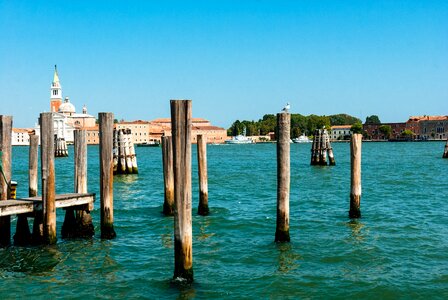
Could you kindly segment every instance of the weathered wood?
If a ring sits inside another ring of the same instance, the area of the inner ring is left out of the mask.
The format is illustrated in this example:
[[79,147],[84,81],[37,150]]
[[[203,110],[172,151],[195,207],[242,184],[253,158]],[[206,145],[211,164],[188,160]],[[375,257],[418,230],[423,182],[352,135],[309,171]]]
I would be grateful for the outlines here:
[[138,174],[137,158],[136,156],[133,139],[132,133],[130,131],[129,138],[129,150],[131,162],[132,168],[132,173],[134,174]]
[[290,114],[285,112],[277,114],[277,182],[277,215],[275,239],[276,242],[290,242],[289,225],[289,208],[290,186]]
[[320,165],[325,166],[327,165],[327,146],[326,142],[327,138],[328,135],[326,130],[324,129],[321,130],[321,139],[320,143],[321,147],[320,158]]
[[171,119],[172,129],[174,184],[175,205],[174,216],[174,220],[175,244],[174,248],[175,256],[175,262],[174,279],[180,279],[189,282],[193,281],[192,231],[191,186],[191,126],[192,104],[191,100],[171,100]]
[[350,148],[351,162],[351,184],[350,201],[350,205],[349,218],[360,218],[361,216],[360,206],[361,194],[361,154],[362,138],[362,134],[353,134],[351,138]]
[[329,164],[330,166],[334,166],[336,165],[334,155],[333,150],[331,146],[329,135],[327,133],[326,138],[326,147],[328,152]]
[[133,170],[133,168],[130,150],[130,141],[132,138],[132,133],[130,129],[126,129],[124,132],[125,141],[124,148],[124,152],[126,163],[126,173],[128,174],[132,174]]
[[448,138],[447,141],[445,145],[444,151],[443,158],[448,158]]
[[[12,130],[12,124],[13,120],[11,116],[0,115],[0,168],[0,202],[10,198],[10,190],[9,186],[11,181],[11,172],[12,148],[11,144]],[[0,218],[0,246],[8,246],[11,241],[11,221],[9,215],[4,217]]]
[[162,136],[162,160],[163,164],[164,186],[164,198],[163,211],[164,215],[171,216],[174,214],[174,184],[173,163],[172,136]]
[[311,160],[310,165],[314,165],[316,164],[317,146],[317,138],[318,138],[317,134],[317,130],[314,131],[314,132],[312,144],[311,149]]
[[118,165],[119,155],[118,136],[118,131],[119,130],[115,129],[113,131],[113,173],[114,175],[118,173]]
[[56,235],[56,224],[55,189],[54,151],[54,138],[53,115],[52,113],[40,113],[41,153],[41,168],[42,188],[43,210],[43,242],[47,244],[55,244],[57,240]]
[[[38,180],[38,150],[39,136],[35,135],[30,135],[29,156],[29,197],[33,197],[37,196]],[[26,214],[19,214],[17,218],[16,232],[14,236],[14,245],[24,246],[28,245],[32,243],[32,236],[29,227],[27,216]],[[36,222],[33,226],[40,227],[42,226],[42,223],[38,224]],[[42,219],[34,218],[34,221],[42,221]],[[42,237],[39,238],[42,239]]]
[[207,162],[207,137],[203,135],[197,135],[197,150],[198,166],[199,188],[199,195],[198,214],[204,216],[209,214],[208,197],[208,185]]
[[99,114],[99,123],[100,145],[100,199],[101,206],[100,211],[101,221],[101,238],[110,239],[116,237],[116,235],[113,224],[113,157],[113,114],[104,112]]
[[125,138],[124,129],[120,129],[118,132],[118,146],[119,152],[118,150],[119,155],[118,172],[118,174],[125,174],[126,172],[126,166],[125,147]]
[[[30,214],[35,213],[42,212],[43,208],[42,201],[42,197],[36,196],[37,197],[20,198],[22,199],[0,201],[0,217],[7,216],[25,214]],[[67,194],[60,194],[56,195],[55,200],[55,208],[62,208],[75,207],[79,208],[83,207],[87,208],[90,204],[91,206],[95,200],[95,194],[91,193],[78,194],[76,193],[71,193]]]

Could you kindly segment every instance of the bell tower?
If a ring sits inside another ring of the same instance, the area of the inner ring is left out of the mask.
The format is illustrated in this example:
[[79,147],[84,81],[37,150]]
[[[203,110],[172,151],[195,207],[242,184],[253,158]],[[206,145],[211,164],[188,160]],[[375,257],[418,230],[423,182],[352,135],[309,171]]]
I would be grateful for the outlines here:
[[62,89],[60,84],[57,70],[57,66],[55,64],[54,77],[53,81],[51,85],[50,106],[50,111],[53,112],[57,112],[62,102]]

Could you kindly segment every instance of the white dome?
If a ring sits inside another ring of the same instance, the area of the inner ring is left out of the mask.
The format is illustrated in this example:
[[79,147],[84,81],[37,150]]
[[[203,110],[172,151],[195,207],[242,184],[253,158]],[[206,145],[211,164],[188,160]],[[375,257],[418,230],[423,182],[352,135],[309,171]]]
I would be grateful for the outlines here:
[[73,104],[71,104],[68,97],[66,97],[63,103],[59,106],[59,110],[58,111],[62,113],[74,113],[76,112],[75,107]]

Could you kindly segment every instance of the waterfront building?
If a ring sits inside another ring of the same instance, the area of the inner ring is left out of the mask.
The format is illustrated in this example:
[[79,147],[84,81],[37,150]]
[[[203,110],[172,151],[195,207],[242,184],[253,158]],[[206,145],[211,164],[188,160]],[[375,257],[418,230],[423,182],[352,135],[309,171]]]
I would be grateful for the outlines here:
[[335,126],[331,126],[331,131],[330,129],[329,136],[331,141],[341,140],[345,140],[349,139],[352,133],[351,130],[352,125],[333,125]]
[[[385,140],[392,139],[399,140],[403,137],[402,136],[403,131],[407,129],[406,127],[406,123],[382,123],[378,124],[363,124],[363,130],[368,139],[375,140]],[[391,127],[391,135],[388,137],[384,136],[384,135],[379,129],[382,125],[387,125]]]
[[29,145],[30,135],[31,132],[33,132],[33,129],[31,128],[13,128],[12,131],[12,136],[11,143],[13,146],[22,145]]
[[446,140],[448,137],[448,116],[428,116],[412,116],[408,119],[407,123],[407,129],[411,130],[415,135],[417,140]]

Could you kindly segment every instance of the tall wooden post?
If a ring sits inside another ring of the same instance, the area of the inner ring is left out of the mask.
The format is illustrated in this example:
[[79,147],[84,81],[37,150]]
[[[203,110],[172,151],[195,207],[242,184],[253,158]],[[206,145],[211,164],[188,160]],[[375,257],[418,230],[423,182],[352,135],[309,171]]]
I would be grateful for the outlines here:
[[447,141],[445,145],[444,151],[443,158],[448,158],[448,138]]
[[[29,196],[33,197],[37,196],[38,188],[38,163],[39,141],[40,136],[34,135],[30,136],[29,161]],[[42,212],[37,212],[34,216],[32,238],[32,244],[39,244],[43,243],[43,216]]]
[[208,199],[208,185],[207,162],[207,137],[203,135],[197,135],[197,148],[198,166],[199,188],[199,197],[198,214],[204,216],[209,214]]
[[[5,200],[9,199],[10,195],[10,190],[9,186],[11,181],[11,166],[12,148],[11,144],[12,130],[12,116],[0,115],[0,172],[0,200]],[[0,217],[0,246],[6,246],[10,244],[11,236],[11,225],[10,216]]]
[[[32,134],[34,135],[30,135],[29,148],[29,170],[28,174],[29,184],[29,197],[33,197],[37,196],[38,182],[38,150],[39,136]],[[14,236],[14,244],[17,245],[24,246],[32,243],[31,234],[26,214],[19,214],[17,218],[16,232]],[[42,233],[42,218],[34,218],[35,224],[34,222],[33,228],[36,227],[36,232]],[[43,235],[40,233],[40,241]]]
[[351,160],[351,184],[350,201],[350,205],[349,218],[360,218],[361,216],[360,206],[361,194],[361,154],[362,138],[362,134],[353,134],[351,138],[350,148]]
[[180,278],[188,282],[193,282],[192,232],[192,216],[191,201],[192,197],[191,188],[191,126],[192,104],[191,100],[171,100],[171,115],[173,148],[175,209],[174,212],[175,250],[175,263],[174,278]]
[[100,202],[101,209],[100,213],[101,221],[101,238],[110,239],[116,237],[116,235],[113,224],[113,149],[113,113],[107,113],[103,112],[99,114],[100,153]]
[[290,114],[285,112],[277,114],[277,128],[278,132],[277,145],[277,220],[275,238],[276,242],[290,242],[289,225],[289,208],[290,186]]
[[55,195],[55,181],[54,158],[54,138],[53,117],[53,113],[41,113],[40,116],[41,150],[41,169],[42,187],[43,233],[44,243],[49,244],[55,244],[57,240],[56,235],[56,218]]
[[173,163],[172,138],[171,136],[162,136],[162,158],[163,164],[164,186],[164,198],[163,211],[164,215],[171,216],[174,214],[174,186]]

